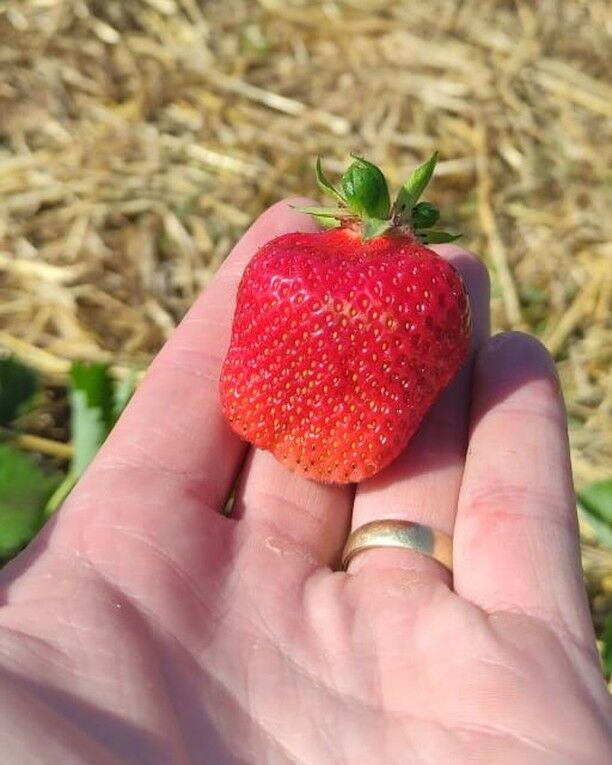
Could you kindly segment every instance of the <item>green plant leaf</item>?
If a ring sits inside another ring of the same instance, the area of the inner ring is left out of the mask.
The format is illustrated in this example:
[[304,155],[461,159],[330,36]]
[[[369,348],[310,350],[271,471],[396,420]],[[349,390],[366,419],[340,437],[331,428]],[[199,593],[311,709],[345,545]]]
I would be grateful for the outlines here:
[[317,184],[322,191],[331,195],[337,199],[342,205],[348,204],[342,194],[336,189],[334,187],[324,174],[321,163],[320,157],[317,157],[315,168],[315,175]]
[[136,373],[132,369],[118,384],[113,384],[107,364],[90,364],[75,362],[71,369],[71,389],[70,393],[71,411],[71,432],[74,451],[70,470],[48,500],[44,510],[45,517],[52,515],[64,501],[80,477],[92,461],[133,394],[136,386]]
[[604,521],[612,526],[612,478],[611,478],[588,484],[583,490],[579,492],[579,497],[581,504]]
[[450,243],[458,240],[461,236],[460,234],[456,235],[441,231],[432,230],[430,231],[417,232],[418,238],[426,244]]
[[293,209],[303,213],[319,217],[336,218],[342,218],[355,217],[351,212],[339,210],[338,208],[317,207],[313,206],[311,207],[293,206]]
[[98,407],[89,407],[85,392],[80,390],[73,390],[70,395],[71,405],[72,439],[74,454],[72,462],[72,469],[76,476],[81,476],[96,454],[106,437],[107,429],[102,410]]
[[410,177],[400,191],[395,203],[395,208],[402,216],[407,221],[409,222],[412,211],[424,190],[430,181],[436,166],[438,158],[438,153],[436,150],[426,162],[413,171]]
[[612,673],[612,615],[608,615],[605,620],[603,631],[601,635],[601,657],[604,671],[609,678]]
[[102,363],[74,362],[71,367],[70,373],[71,389],[81,391],[85,394],[88,408],[100,408],[103,420],[110,428],[113,420],[113,383],[109,373],[109,364]]
[[113,425],[117,420],[129,402],[135,390],[137,382],[136,373],[132,368],[114,387],[113,398]]
[[38,375],[34,370],[9,356],[8,358],[0,358],[0,426],[6,425],[16,418],[23,408],[32,397],[38,388]]
[[438,208],[430,202],[420,202],[412,209],[412,225],[414,229],[419,229],[428,228],[436,224],[440,216]]
[[362,241],[367,241],[383,234],[392,227],[391,221],[374,218],[367,218],[363,221],[362,234]]
[[390,209],[390,198],[386,180],[382,172],[377,166],[365,159],[356,155],[351,155],[354,160],[342,177],[342,184],[347,202],[351,210],[363,217],[385,219],[389,217]]
[[12,557],[36,534],[43,522],[43,509],[46,502],[61,480],[61,475],[57,473],[46,474],[33,457],[8,444],[0,444],[0,559],[6,559]]
[[71,404],[71,428],[74,453],[71,467],[71,471],[76,477],[80,477],[91,461],[104,441],[114,422],[114,400],[113,387],[107,364],[91,364],[76,362],[72,366],[70,374],[71,382],[70,400]]
[[44,512],[43,514],[46,521],[61,505],[77,482],[77,478],[73,472],[69,471],[64,477],[48,500],[44,508]]
[[612,547],[612,478],[596,482],[587,486],[578,493],[578,507],[580,516],[591,528],[602,544]]
[[295,210],[312,216],[319,224],[325,228],[338,228],[341,224],[341,220],[354,217],[352,213],[335,208],[315,207],[308,207],[292,206]]
[[597,538],[600,544],[612,548],[612,530],[610,526],[589,511],[582,505],[578,502],[578,514],[581,520],[588,525],[588,526]]
[[312,216],[316,222],[323,227],[328,229],[337,228],[341,226],[340,221],[336,219],[324,216],[320,216],[316,214],[312,214]]

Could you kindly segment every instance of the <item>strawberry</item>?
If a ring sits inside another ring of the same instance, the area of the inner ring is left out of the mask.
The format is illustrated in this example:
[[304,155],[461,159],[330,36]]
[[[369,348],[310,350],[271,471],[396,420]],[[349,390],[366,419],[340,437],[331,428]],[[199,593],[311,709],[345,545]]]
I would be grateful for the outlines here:
[[343,193],[331,186],[317,161],[318,184],[337,199],[340,208],[303,208],[327,226],[327,231],[283,234],[264,245],[249,262],[239,286],[230,348],[223,365],[219,387],[223,411],[235,431],[244,439],[271,452],[290,469],[316,480],[336,483],[359,482],[382,469],[401,453],[441,390],[449,383],[466,358],[470,329],[470,310],[465,288],[455,269],[425,245],[432,242],[450,241],[456,237],[430,229],[439,216],[433,204],[417,201],[434,171],[437,155],[416,170],[391,206],[386,181],[379,168],[357,156],[342,178]]

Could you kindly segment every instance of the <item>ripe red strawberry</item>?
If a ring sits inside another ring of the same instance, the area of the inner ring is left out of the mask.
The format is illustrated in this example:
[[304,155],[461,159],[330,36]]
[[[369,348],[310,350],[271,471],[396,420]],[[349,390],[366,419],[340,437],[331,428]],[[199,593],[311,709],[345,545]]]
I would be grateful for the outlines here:
[[271,451],[288,468],[319,481],[343,483],[363,481],[391,462],[404,448],[436,397],[457,372],[466,357],[470,327],[469,305],[463,282],[452,266],[423,244],[454,239],[439,231],[423,231],[437,221],[437,211],[429,203],[415,203],[432,175],[437,155],[415,171],[391,207],[385,179],[377,167],[357,157],[343,177],[344,195],[332,188],[317,163],[318,183],[340,201],[341,209],[311,208],[305,210],[334,228],[316,233],[289,233],[266,243],[249,263],[239,286],[231,343],[222,371],[220,388],[223,411],[236,432],[254,445]]

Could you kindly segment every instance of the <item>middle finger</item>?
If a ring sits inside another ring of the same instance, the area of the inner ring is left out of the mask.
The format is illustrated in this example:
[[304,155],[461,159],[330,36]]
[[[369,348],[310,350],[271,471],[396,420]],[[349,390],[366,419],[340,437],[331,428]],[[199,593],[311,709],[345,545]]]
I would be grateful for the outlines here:
[[[467,362],[451,384],[441,395],[404,451],[389,467],[359,486],[355,499],[351,528],[356,529],[371,521],[396,519],[424,524],[450,535],[453,529],[466,449],[472,357],[476,349],[489,334],[489,288],[487,270],[476,257],[456,246],[446,245],[435,249],[452,263],[461,274],[469,294],[472,314],[472,330],[470,354]],[[364,550],[351,559],[350,572],[354,573],[364,568],[392,567],[413,569],[420,575],[433,576],[444,581],[450,581],[449,573],[432,559],[418,553],[402,549],[385,548]]]

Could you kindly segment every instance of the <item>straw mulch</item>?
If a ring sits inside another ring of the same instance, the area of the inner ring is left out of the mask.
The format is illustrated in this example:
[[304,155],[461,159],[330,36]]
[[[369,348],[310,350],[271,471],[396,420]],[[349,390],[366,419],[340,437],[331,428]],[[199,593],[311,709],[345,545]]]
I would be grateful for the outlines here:
[[[464,231],[464,243],[483,255],[492,272],[494,328],[522,328],[540,335],[555,356],[567,399],[577,486],[605,477],[611,466],[612,249],[609,208],[612,98],[609,70],[610,10],[605,0],[375,2],[371,1],[205,0],[7,0],[0,4],[0,345],[20,355],[46,374],[47,398],[32,423],[32,433],[50,439],[39,448],[60,458],[68,451],[55,443],[67,439],[63,390],[69,359],[111,360],[119,376],[127,367],[145,367],[253,217],[276,198],[297,192],[317,195],[311,171],[315,155],[320,154],[330,175],[344,167],[349,151],[358,151],[381,164],[395,186],[436,147],[443,157],[429,197],[441,205],[444,228]],[[596,610],[612,589],[610,556],[585,536],[586,571],[600,589]]]

